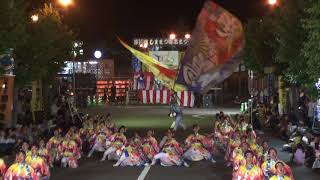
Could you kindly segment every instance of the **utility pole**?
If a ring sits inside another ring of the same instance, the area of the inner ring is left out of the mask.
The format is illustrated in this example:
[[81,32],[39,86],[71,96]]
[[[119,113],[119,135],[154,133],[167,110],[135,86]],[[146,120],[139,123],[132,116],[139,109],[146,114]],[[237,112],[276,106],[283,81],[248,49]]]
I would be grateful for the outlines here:
[[250,100],[249,98],[250,106],[250,121],[252,126],[253,124],[252,125],[253,117],[252,119],[253,112],[251,111],[253,111],[254,95],[255,91],[254,93],[254,84],[253,82],[254,74],[252,70],[249,70],[249,86]]

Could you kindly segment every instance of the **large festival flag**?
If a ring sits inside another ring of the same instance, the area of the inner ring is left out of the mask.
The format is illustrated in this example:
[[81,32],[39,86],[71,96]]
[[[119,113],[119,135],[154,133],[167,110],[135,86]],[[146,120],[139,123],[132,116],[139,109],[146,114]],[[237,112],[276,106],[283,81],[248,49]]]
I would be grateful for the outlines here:
[[185,89],[184,86],[179,85],[175,85],[176,75],[177,77],[177,71],[175,70],[170,69],[169,67],[164,64],[161,63],[155,59],[131,47],[122,41],[120,39],[120,43],[126,48],[136,57],[145,65],[147,66],[150,72],[152,72],[157,79],[158,80],[165,86],[170,89],[174,89],[176,91],[181,91]]
[[203,8],[198,17],[196,25],[190,43],[183,59],[182,59],[176,83],[184,86],[193,91],[205,93],[210,89],[230,76],[238,66],[240,62],[245,40],[243,28],[241,23],[237,18],[227,11],[213,2],[211,1],[206,1]]

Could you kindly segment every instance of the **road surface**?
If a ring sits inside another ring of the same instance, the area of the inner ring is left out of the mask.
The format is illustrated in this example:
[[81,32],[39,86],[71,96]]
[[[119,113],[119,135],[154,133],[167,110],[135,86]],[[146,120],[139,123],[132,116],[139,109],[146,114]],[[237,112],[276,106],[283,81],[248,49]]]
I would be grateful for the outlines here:
[[[80,167],[76,169],[66,169],[56,168],[52,169],[52,180],[68,180],[72,179],[83,180],[103,180],[107,179],[114,180],[227,180],[231,179],[232,169],[224,166],[223,154],[215,154],[216,164],[207,161],[195,162],[190,163],[190,168],[180,167],[162,167],[159,165],[153,166],[149,168],[141,167],[113,167],[113,162],[108,161],[104,162],[98,162],[102,155],[102,154],[97,153],[90,159],[83,158],[80,162]],[[99,107],[86,109],[85,112],[92,114],[103,114],[112,113],[112,116],[117,125],[126,125],[129,129],[129,137],[134,131],[138,131],[142,136],[146,131],[146,129],[151,128],[155,129],[158,141],[171,124],[173,119],[168,117],[168,107],[158,106],[130,106],[128,107]],[[200,124],[203,133],[210,132],[212,127],[213,115],[222,110],[226,113],[237,113],[237,109],[217,108],[215,109],[184,109],[186,125],[190,128],[185,132],[178,132],[175,137],[181,142],[191,131],[190,126],[195,123]],[[298,180],[302,179],[307,180],[320,180],[320,172],[315,172],[308,168],[292,166],[295,177]],[[283,142],[273,137],[269,137],[271,145],[280,150]],[[285,161],[289,161],[289,154],[285,153],[279,151],[281,159]]]

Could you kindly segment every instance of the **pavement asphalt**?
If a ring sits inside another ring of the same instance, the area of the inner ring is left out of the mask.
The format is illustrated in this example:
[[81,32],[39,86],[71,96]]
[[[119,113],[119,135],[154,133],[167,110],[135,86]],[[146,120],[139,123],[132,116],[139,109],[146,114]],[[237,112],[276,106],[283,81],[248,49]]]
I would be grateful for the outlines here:
[[[189,168],[181,167],[162,167],[158,165],[153,166],[149,169],[144,170],[144,167],[113,167],[114,162],[107,161],[101,163],[99,160],[103,154],[97,153],[90,159],[85,158],[81,159],[79,168],[75,169],[63,169],[56,167],[51,170],[52,178],[54,180],[69,180],[73,179],[82,180],[103,180],[107,179],[114,180],[194,180],[224,180],[231,179],[232,168],[226,168],[223,158],[223,154],[215,154],[216,164],[207,161],[195,162],[191,162]],[[145,118],[154,126],[160,125],[152,128],[156,129],[157,139],[160,140],[161,136],[166,130],[172,120],[167,117],[168,111],[168,107],[158,106],[152,106],[106,107],[105,106],[81,110],[84,112],[92,114],[104,114],[111,113],[117,125],[127,125],[129,129],[129,137],[134,130],[143,133],[147,129],[144,127],[149,127],[145,121],[137,122],[137,124],[142,124],[141,127],[135,125],[138,120]],[[201,122],[202,132],[209,132],[210,130],[212,115],[222,110],[226,113],[237,113],[236,109],[226,108],[217,108],[215,109],[185,109],[187,125],[190,125],[195,122]],[[320,173],[312,170],[303,166],[298,167],[291,165],[296,180],[320,180]],[[289,154],[284,152],[280,152],[280,150],[284,142],[271,135],[268,135],[271,145],[279,149],[279,154],[282,159],[287,162],[289,161]],[[181,142],[191,131],[190,129],[185,132],[178,132],[175,137]],[[141,175],[142,171],[147,172],[143,179]],[[159,124],[152,121],[159,121],[160,118],[164,120]]]

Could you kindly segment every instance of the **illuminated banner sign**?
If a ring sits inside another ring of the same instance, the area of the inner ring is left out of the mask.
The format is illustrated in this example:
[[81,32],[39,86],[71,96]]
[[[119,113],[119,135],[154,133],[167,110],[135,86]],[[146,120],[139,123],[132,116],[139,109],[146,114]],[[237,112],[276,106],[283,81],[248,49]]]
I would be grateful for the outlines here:
[[133,40],[133,44],[134,46],[138,46],[146,44],[149,46],[158,45],[178,45],[185,46],[189,43],[189,39],[181,38],[174,39],[174,40],[166,38],[153,38],[151,39],[135,39]]
[[[89,73],[98,75],[98,78],[102,78],[103,79],[108,78],[112,78],[114,75],[114,60],[112,59],[104,59],[97,61],[98,60],[94,60],[85,62],[74,62],[74,69],[76,73]],[[66,61],[65,64],[66,65],[63,69],[59,74],[71,74],[73,69],[73,62],[71,61]]]
[[178,69],[179,61],[179,52],[177,51],[149,51],[149,56],[157,60],[158,61],[162,64],[166,65],[171,69]]

